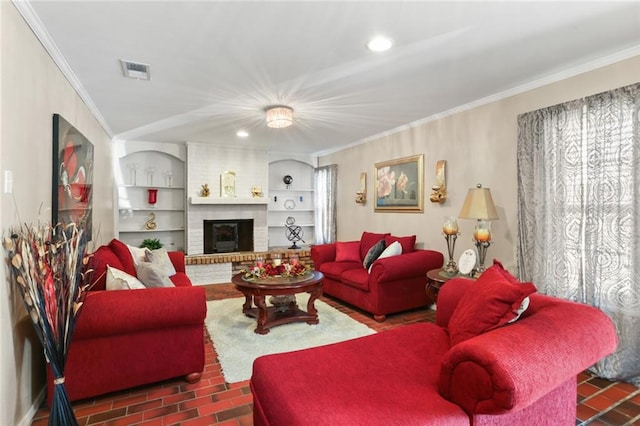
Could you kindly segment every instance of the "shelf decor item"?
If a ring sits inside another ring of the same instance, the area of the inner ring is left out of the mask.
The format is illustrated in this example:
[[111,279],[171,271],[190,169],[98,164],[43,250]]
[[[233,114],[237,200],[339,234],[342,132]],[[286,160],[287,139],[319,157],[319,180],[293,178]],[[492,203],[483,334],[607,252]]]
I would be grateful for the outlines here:
[[417,155],[378,163],[375,164],[376,190],[376,200],[374,210],[376,212],[423,212],[423,160],[424,154]]
[[163,244],[158,240],[160,239],[147,238],[149,239],[144,239],[140,246],[140,248],[147,248],[151,250],[155,250],[163,247]]
[[478,256],[478,264],[473,273],[474,278],[480,276],[485,269],[484,263],[487,249],[491,244],[491,220],[499,219],[489,188],[483,188],[481,184],[477,184],[475,188],[470,188],[467,195],[459,215],[460,218],[477,220],[474,232],[474,240]]
[[210,193],[210,189],[208,186],[208,184],[204,183],[206,184],[201,185],[201,189],[200,194],[202,197],[209,197]]
[[447,245],[449,259],[443,270],[443,274],[449,277],[457,276],[458,270],[454,257],[455,244],[459,234],[458,229],[457,218],[454,216],[449,216],[445,218],[443,226],[443,232]]
[[86,254],[87,244],[87,232],[75,224],[50,226],[39,224],[23,225],[18,228],[10,229],[9,236],[4,238],[3,244],[8,256],[10,268],[10,278],[17,288],[24,302],[26,310],[43,347],[45,357],[51,368],[54,378],[53,397],[48,425],[74,425],[78,424],[66,391],[64,371],[68,352],[78,315],[80,314],[86,292],[91,281],[91,270],[82,270],[89,260]]
[[253,198],[261,198],[263,194],[262,192],[262,188],[263,187],[254,185],[251,189],[251,193]]
[[233,171],[226,171],[221,174],[220,181],[220,188],[221,194],[219,195],[223,198],[231,198],[235,197],[235,189],[236,173]]
[[155,206],[155,205],[157,202],[157,198],[158,190],[156,189],[148,189],[148,202],[150,206]]
[[290,189],[293,181],[293,177],[289,175],[285,175],[283,178],[283,181],[285,184],[286,189]]

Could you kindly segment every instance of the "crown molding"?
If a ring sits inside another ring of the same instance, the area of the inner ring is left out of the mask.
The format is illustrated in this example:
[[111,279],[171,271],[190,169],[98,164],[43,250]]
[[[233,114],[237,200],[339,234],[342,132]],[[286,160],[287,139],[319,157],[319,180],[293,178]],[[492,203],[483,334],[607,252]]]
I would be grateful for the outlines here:
[[12,0],[12,2],[23,18],[59,69],[85,104],[91,113],[108,135],[109,137],[113,138],[113,133],[95,104],[58,48],[47,29],[45,27],[28,0]]
[[485,97],[424,118],[409,123],[350,143],[337,148],[315,152],[311,154],[320,157],[332,154],[388,136],[437,120],[466,111],[529,91],[554,83],[600,68],[640,55],[640,45],[636,45],[631,47],[607,56],[584,63],[538,79],[522,85]]

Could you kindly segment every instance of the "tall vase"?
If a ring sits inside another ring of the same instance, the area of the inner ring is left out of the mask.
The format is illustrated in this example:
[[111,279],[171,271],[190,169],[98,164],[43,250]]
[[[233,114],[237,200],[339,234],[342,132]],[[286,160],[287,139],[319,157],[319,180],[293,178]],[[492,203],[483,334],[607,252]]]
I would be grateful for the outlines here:
[[156,189],[148,189],[148,201],[149,205],[154,206],[157,202],[157,194],[158,190]]

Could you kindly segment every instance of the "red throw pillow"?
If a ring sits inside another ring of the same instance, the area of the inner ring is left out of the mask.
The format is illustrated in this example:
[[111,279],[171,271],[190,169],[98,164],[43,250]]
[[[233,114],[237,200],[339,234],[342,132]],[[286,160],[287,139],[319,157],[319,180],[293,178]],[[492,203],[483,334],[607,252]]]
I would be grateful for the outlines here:
[[402,237],[398,237],[391,235],[385,237],[386,247],[390,246],[393,242],[398,241],[402,247],[402,254],[414,252],[415,247],[416,235]]
[[336,242],[336,256],[335,261],[338,262],[360,262],[360,241],[354,241],[352,242]]
[[515,283],[504,275],[509,273],[498,263],[486,270],[474,283],[461,298],[450,319],[448,329],[452,346],[456,344],[496,328],[505,324],[517,317],[519,308],[526,297],[537,290],[532,283],[523,283],[519,282],[509,274]]
[[389,233],[383,234],[366,232],[365,230],[362,234],[360,241],[360,259],[364,259],[371,248],[381,240],[390,235]]

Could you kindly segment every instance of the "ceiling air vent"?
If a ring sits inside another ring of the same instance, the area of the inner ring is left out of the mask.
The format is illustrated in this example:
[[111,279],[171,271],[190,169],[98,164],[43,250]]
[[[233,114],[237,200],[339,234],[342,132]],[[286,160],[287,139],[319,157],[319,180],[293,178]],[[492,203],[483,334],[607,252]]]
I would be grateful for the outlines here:
[[150,65],[131,61],[124,60],[120,60],[124,76],[127,77],[142,80],[150,80]]

